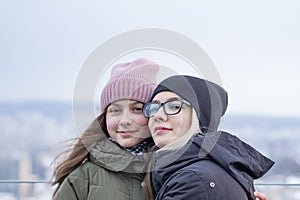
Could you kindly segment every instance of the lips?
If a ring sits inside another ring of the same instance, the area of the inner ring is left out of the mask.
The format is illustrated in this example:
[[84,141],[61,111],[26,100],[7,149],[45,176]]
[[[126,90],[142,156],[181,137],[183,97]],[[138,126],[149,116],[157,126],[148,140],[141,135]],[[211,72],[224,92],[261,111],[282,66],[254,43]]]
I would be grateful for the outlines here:
[[117,131],[117,133],[118,133],[123,137],[129,137],[133,134],[131,133],[134,133],[134,131],[128,131],[130,130],[126,131]]
[[159,126],[160,127],[155,127],[154,131],[156,132],[154,133],[163,133],[168,132],[173,130],[170,128]]

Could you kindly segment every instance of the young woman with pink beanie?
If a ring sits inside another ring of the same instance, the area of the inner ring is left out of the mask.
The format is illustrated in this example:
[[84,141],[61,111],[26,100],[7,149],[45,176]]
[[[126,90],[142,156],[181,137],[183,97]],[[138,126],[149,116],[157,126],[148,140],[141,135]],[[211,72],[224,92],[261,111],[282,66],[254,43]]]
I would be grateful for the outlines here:
[[148,60],[141,58],[128,63],[123,63],[115,65],[112,70],[110,78],[108,82],[103,89],[101,95],[101,109],[102,113],[94,120],[86,131],[78,138],[76,143],[70,150],[66,152],[67,157],[55,168],[53,185],[57,185],[56,189],[53,195],[54,200],[95,199],[120,200],[130,199],[141,200],[145,198],[142,185],[144,178],[146,168],[146,164],[143,155],[149,146],[153,146],[153,142],[147,125],[148,119],[144,117],[142,111],[144,103],[148,102],[156,86],[156,78],[159,68],[157,64]]

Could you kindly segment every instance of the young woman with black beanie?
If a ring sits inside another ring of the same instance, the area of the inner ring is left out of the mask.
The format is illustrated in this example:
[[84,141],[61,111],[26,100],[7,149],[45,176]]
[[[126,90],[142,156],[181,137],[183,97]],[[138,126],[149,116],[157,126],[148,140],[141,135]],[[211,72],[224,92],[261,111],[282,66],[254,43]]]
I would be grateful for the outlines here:
[[[145,116],[149,118],[149,128],[153,139],[156,145],[159,149],[154,154],[150,163],[150,171],[146,179],[148,195],[148,199],[165,200],[173,199],[188,200],[224,200],[255,200],[253,180],[262,177],[272,166],[274,162],[264,156],[252,147],[231,134],[223,131],[217,131],[220,121],[226,110],[228,102],[227,97],[227,93],[223,88],[216,84],[200,78],[182,75],[177,75],[168,78],[161,82],[156,88],[151,98],[151,102],[145,104],[143,111]],[[264,195],[255,193],[256,197],[266,198]]]

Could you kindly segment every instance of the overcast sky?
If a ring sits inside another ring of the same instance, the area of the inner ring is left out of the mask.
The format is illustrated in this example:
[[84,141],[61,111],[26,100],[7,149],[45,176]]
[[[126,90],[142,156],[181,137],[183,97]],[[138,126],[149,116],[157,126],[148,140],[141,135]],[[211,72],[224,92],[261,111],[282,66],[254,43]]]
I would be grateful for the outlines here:
[[235,1],[231,0],[225,1],[218,0],[210,1],[192,0],[188,1],[176,0],[161,0],[147,1],[143,0],[111,1],[52,0],[48,1],[29,0],[25,1],[10,1],[6,0],[0,2],[0,58],[0,101],[18,101],[43,100],[72,101],[75,82],[80,69],[86,59],[94,49],[113,36],[128,31],[141,28],[155,28],[168,29],[183,34],[199,44],[203,48],[213,61],[220,74],[225,88],[229,94],[229,113],[238,113],[275,116],[293,116],[300,117],[300,82],[299,78],[300,66],[300,3],[296,0],[289,0],[281,1],[271,0]]

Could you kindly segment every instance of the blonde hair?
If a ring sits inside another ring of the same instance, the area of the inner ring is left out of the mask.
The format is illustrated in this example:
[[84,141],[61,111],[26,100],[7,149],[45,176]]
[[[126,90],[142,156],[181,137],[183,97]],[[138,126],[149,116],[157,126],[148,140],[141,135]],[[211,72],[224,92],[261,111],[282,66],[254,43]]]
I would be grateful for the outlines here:
[[[192,119],[191,124],[189,129],[185,134],[180,137],[176,138],[175,140],[159,149],[155,149],[152,151],[156,152],[165,151],[173,151],[179,149],[183,147],[189,142],[192,137],[202,132],[200,128],[199,120],[197,116],[196,112],[194,108],[192,108],[192,112],[191,117]],[[148,170],[149,170],[146,174],[145,180],[146,186],[144,190],[145,194],[147,200],[155,200],[153,192],[151,176],[152,157],[148,157]]]
[[192,112],[191,117],[192,118],[191,125],[189,129],[186,133],[172,141],[172,142],[164,146],[158,150],[156,151],[174,150],[182,148],[184,145],[188,143],[191,138],[201,132],[199,121],[196,112],[194,108],[192,108]]

